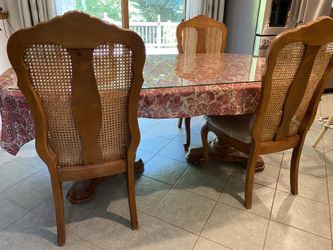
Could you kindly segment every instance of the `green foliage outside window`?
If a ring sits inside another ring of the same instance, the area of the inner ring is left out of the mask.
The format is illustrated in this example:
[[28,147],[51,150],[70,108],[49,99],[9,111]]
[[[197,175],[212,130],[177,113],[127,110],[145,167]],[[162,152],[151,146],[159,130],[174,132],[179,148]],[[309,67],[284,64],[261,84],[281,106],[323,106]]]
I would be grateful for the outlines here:
[[[161,21],[169,21],[178,22],[182,20],[184,16],[184,0],[129,0],[129,10],[130,20],[136,21],[140,21],[155,22],[157,19],[157,15],[161,15]],[[76,9],[83,11],[100,18],[104,18],[105,12],[110,19],[118,21],[121,20],[121,0],[76,0]]]
[[82,11],[86,12],[90,14],[99,18],[103,18],[105,12],[111,18],[115,20],[121,20],[121,5],[119,0],[76,0],[76,9]]
[[165,22],[166,21],[181,21],[184,17],[184,0],[135,0],[132,2],[136,2],[141,9],[144,20],[145,21],[151,22],[156,21],[157,15],[161,15],[161,21]]

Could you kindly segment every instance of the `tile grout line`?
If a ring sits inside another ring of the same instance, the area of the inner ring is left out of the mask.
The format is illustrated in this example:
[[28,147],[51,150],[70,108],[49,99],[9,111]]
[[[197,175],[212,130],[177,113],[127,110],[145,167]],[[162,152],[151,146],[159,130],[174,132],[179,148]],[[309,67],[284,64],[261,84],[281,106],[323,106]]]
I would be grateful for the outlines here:
[[[216,199],[214,199],[210,197],[205,196],[201,194],[194,192],[190,190],[186,190],[186,188],[182,189],[182,187],[178,187],[177,185],[178,181],[178,179],[175,184],[175,188],[177,188],[177,187],[182,190],[189,193],[194,194],[203,198],[208,199],[214,202],[217,201],[219,201],[220,196],[226,185],[226,184],[223,187],[222,191],[220,193],[218,198]],[[231,178],[229,177],[233,177],[230,175],[224,175],[228,177],[227,178],[226,182],[227,184],[227,181]],[[231,206],[230,204],[229,206]]]
[[182,228],[179,226],[165,220],[154,215],[153,214],[153,213],[150,214],[144,211],[139,211],[142,213],[146,215],[154,218],[168,224],[169,225],[173,226],[184,231],[186,231],[186,232],[199,237],[199,235],[195,233],[188,230],[189,229]]
[[131,241],[131,240],[135,239],[134,238],[139,232],[140,227],[136,230],[135,230],[134,234],[130,237],[129,238],[124,244],[124,245],[120,247],[120,249],[124,249]]
[[196,246],[200,238],[200,235],[199,235],[196,240],[192,248],[192,250],[194,250],[194,249]]
[[172,187],[174,185],[161,180],[147,175],[141,174],[143,176],[147,178],[149,178],[155,181],[157,181],[170,186]]
[[141,160],[144,162],[144,165],[148,163],[155,155],[156,154],[143,150],[137,150],[136,153],[136,157],[138,155],[138,151],[142,151],[140,152],[145,153],[152,154],[151,158],[150,156],[149,159],[145,162],[142,158],[141,156],[138,160],[135,160],[135,162]]
[[[32,209],[29,209],[25,208],[22,206],[13,201],[10,200],[6,197],[0,194],[0,197],[11,203],[12,203],[22,209],[26,211],[31,212]],[[39,205],[42,203],[38,204]]]
[[[1,197],[6,200],[23,209],[35,215],[38,215],[34,213],[33,210],[39,206],[47,201],[47,199],[44,200],[39,202],[39,203],[31,208],[26,208],[22,206],[14,201],[8,199],[7,197],[3,196],[4,195],[0,193],[0,197]],[[46,198],[50,198],[52,201],[53,203],[53,195],[51,192],[50,197],[46,197]],[[19,184],[18,182],[17,184]],[[52,187],[51,188],[52,190]]]
[[[143,174],[145,177],[161,182],[165,184],[170,185],[170,187],[169,189],[163,197],[157,204],[156,207],[152,210],[150,214],[143,211],[141,211],[141,212],[154,218],[162,221],[168,224],[176,227],[194,235],[196,235],[194,233],[180,227],[155,216],[154,217],[154,213],[158,207],[162,202],[165,198],[171,191],[178,181],[183,175],[187,170],[189,168],[189,164],[185,162],[173,159],[171,159],[168,157],[165,158],[169,158],[168,159],[177,161],[187,164],[184,166],[186,166],[177,179],[173,184],[167,183],[165,182],[149,176],[147,176]],[[165,146],[164,146],[157,152],[155,153],[144,150],[145,151],[153,154],[153,155],[147,162],[154,158],[154,157],[159,155],[159,153],[171,143],[176,136],[174,138],[170,140],[168,137],[169,141]],[[134,236],[128,241],[127,241],[123,247],[124,247],[128,244],[130,240],[132,240]],[[199,238],[199,236],[197,235],[198,236],[197,241]],[[133,234],[136,235],[136,234],[137,233]],[[194,245],[195,246],[196,242]]]
[[[172,158],[169,156],[160,154],[161,151],[163,150],[163,148],[160,152],[159,150],[159,153],[155,154],[161,157],[167,158],[167,159],[181,162],[187,164],[188,164],[186,160],[185,161],[173,158]],[[166,145],[167,146],[170,144]],[[172,143],[171,141],[170,143]]]
[[[206,220],[206,221],[201,230],[199,234],[198,240],[196,240],[198,241],[201,236],[201,235],[209,220],[212,214],[215,209],[222,194],[226,187],[229,182],[230,178],[231,178],[232,174],[230,174],[227,179],[225,184],[217,199],[216,201],[215,199],[215,203],[209,215]],[[225,246],[221,244],[214,241],[212,241],[220,245]],[[193,248],[194,248],[197,243],[197,242],[196,243]],[[206,240],[208,240],[207,238]]]
[[37,207],[43,203],[47,201],[43,201],[39,203],[37,203],[39,204],[30,209],[25,208],[13,201],[9,200],[5,197],[2,196],[3,199],[7,200],[7,201],[12,203],[17,206],[26,211],[26,213],[22,214],[24,215],[20,217],[11,223],[6,227],[3,229],[7,229],[10,226],[15,223],[20,219],[27,215],[29,213],[33,215],[33,216],[37,216],[39,215],[33,212],[32,211]]
[[0,195],[2,193],[8,189],[13,187],[18,184],[30,177],[41,171],[41,169],[37,170],[35,169],[36,171],[20,180],[17,182],[11,185],[0,191]]
[[209,239],[203,236],[199,236],[199,237],[211,242],[212,242],[220,246],[222,246],[231,250],[238,250],[233,248],[232,248],[228,246],[226,246],[218,242],[217,242],[214,240]]
[[[208,199],[214,202],[214,205],[204,225],[199,234],[197,234],[186,229],[178,226],[154,215],[154,213],[160,203],[164,200],[167,195],[173,188],[177,188],[177,184],[184,174],[191,166],[190,164],[187,164],[187,167],[175,182],[171,186],[169,190],[164,196],[151,213],[152,214],[149,214],[143,211],[140,211],[145,214],[153,217],[164,222],[183,230],[195,235],[199,237],[197,239],[192,249],[195,247],[200,237],[213,242],[226,248],[233,249],[222,244],[206,238],[201,236],[201,234],[205,227],[213,211],[218,203],[221,196],[227,185],[229,181],[232,176],[232,172],[230,175],[227,175],[228,177],[224,186],[223,187],[222,191],[220,192],[219,197],[215,200],[197,193],[186,190],[182,190],[184,191],[193,194],[197,195],[203,198]],[[232,206],[228,204],[224,204],[230,207],[235,208],[241,211],[245,211],[243,210]],[[267,219],[266,217],[263,217],[250,212],[248,212],[256,216]],[[155,180],[160,181],[151,177],[148,177]],[[164,183],[169,185],[171,185],[168,183]],[[235,171],[235,169],[232,170]]]
[[[244,210],[242,209],[223,202],[222,201],[219,201],[222,194],[229,182],[231,178],[235,178],[240,179],[232,175],[232,172],[228,177],[224,186],[217,199],[218,200],[215,200],[197,193],[185,190],[183,191],[188,192],[197,195],[215,202],[214,206],[207,219],[204,225],[199,234],[199,237],[197,241],[198,241],[200,237],[213,242],[219,245],[232,249],[232,248],[226,246],[222,244],[206,238],[202,236],[201,235],[201,234],[205,227],[213,211],[218,204],[220,202],[224,205],[229,207],[237,209],[243,212],[246,212],[258,217],[265,219],[269,221],[269,218],[256,214],[250,211]],[[265,186],[265,185],[255,183],[258,185],[262,186],[266,188],[274,189],[275,190],[274,188]],[[160,218],[153,216],[154,217],[175,226],[177,226]],[[271,212],[272,212],[273,202],[274,202],[275,194],[274,195],[273,200],[271,208]],[[176,185],[178,181],[181,177],[175,182],[175,183],[170,190]],[[186,229],[179,227],[180,228],[187,231]],[[279,164],[282,164],[282,156],[281,159],[281,163]],[[278,177],[277,179],[277,183],[278,183]],[[189,232],[193,234],[193,232],[190,232],[189,230]],[[232,170],[235,171],[235,170],[236,169]],[[280,167],[275,167],[278,168]],[[278,176],[279,178],[279,173]],[[277,184],[276,185],[277,188]]]
[[97,245],[93,242],[86,239],[80,236],[80,235],[73,232],[70,233],[72,234],[84,241],[85,241],[97,248],[102,250],[106,250],[105,249]]
[[312,232],[304,230],[305,229],[298,228],[294,226],[281,222],[274,219],[271,219],[269,220],[279,224],[284,225],[297,230],[300,231],[305,232],[303,233],[312,234],[310,235],[314,236],[327,240],[331,241],[331,239],[318,234],[316,234]]
[[[146,213],[145,211],[141,211],[139,208],[138,210],[143,213],[148,215],[152,216],[152,215],[155,211],[159,205],[165,198],[167,195],[172,189],[173,185],[170,185],[169,183],[161,182],[170,186],[166,193],[165,194],[162,198],[153,209],[150,213],[152,214]],[[155,180],[153,181],[157,181],[162,182],[158,180],[150,177],[144,176],[146,177]]]
[[[168,195],[179,180],[187,170],[189,167],[188,163],[187,165],[186,163],[186,167],[183,171],[171,186],[167,193],[164,196],[158,203],[154,209],[152,210],[151,214],[153,214],[161,203],[163,202],[161,201],[164,201],[166,196]],[[168,185],[170,185],[169,183]]]
[[[148,136],[155,137],[160,137],[160,138],[168,140],[169,142],[165,144],[165,145],[161,147],[161,149],[156,152],[152,152],[146,149],[139,149],[140,146],[140,142],[139,144],[137,150],[137,151],[140,150],[139,151],[141,150],[145,152],[153,154],[154,155],[150,158],[152,158],[158,154],[160,152],[168,145],[173,141],[171,139],[159,136],[148,135]],[[146,135],[148,134],[144,134],[140,137],[140,141],[141,143],[141,141],[145,135]]]
[[[253,183],[254,184],[263,186],[267,188],[274,189],[274,188],[265,184],[259,183],[254,180]],[[246,170],[244,170],[245,172],[245,176],[243,180],[243,177],[235,175],[232,175],[233,178],[236,178],[242,180],[245,184],[246,174]],[[275,169],[280,169],[280,167],[274,166],[271,165],[270,167],[277,168]],[[262,170],[265,171],[265,170],[266,169]]]
[[[306,175],[310,175],[312,177],[320,178],[324,178],[327,176],[323,177],[307,172],[303,171],[304,170],[299,170],[299,173],[306,174]],[[290,168],[281,167],[282,169],[289,170],[290,172]]]
[[[0,197],[15,205],[31,214],[36,215],[36,214],[32,212],[34,209],[46,201],[42,201],[36,205],[32,208],[29,208],[29,209],[22,206],[14,201],[10,200],[6,197],[3,194],[3,192],[12,187],[20,183],[26,179],[30,177],[35,174],[33,174],[25,178],[13,185],[0,192]],[[11,222],[10,226],[12,224]],[[20,217],[21,218],[24,216]]]
[[[304,175],[307,175],[312,178],[320,179],[324,180],[325,178],[327,183],[327,175],[323,176],[324,177],[319,176],[306,172],[299,170],[299,174],[300,173]],[[320,203],[324,205],[330,205],[328,200],[328,203],[326,203],[322,201],[316,200],[312,198],[306,197],[300,194],[298,194],[298,196],[306,199],[314,201]],[[282,161],[281,169],[286,170],[288,170],[290,173],[290,168],[286,168],[282,167],[283,163]],[[290,193],[291,192],[286,192],[288,191],[278,189],[278,191],[286,193]],[[325,158],[323,161],[324,165],[325,163]],[[325,155],[324,153],[324,149],[323,152],[324,156]],[[324,166],[325,168],[326,169],[326,166]],[[325,172],[326,175],[326,170]]]
[[[162,135],[151,134],[148,132],[152,129],[149,129],[149,131],[147,131],[143,134],[150,136],[155,136],[160,137],[164,139],[169,139],[167,140],[173,141],[178,135],[179,134],[174,135],[171,139],[171,137],[167,137]],[[175,124],[176,126],[178,125],[176,124]]]
[[[160,218],[155,216],[154,213],[158,207],[162,202],[165,198],[171,191],[174,187],[178,187],[176,185],[191,165],[187,163],[187,167],[185,169],[179,176],[175,182],[173,183],[168,191],[164,196],[158,203],[155,208],[154,208],[150,214],[148,214],[144,212],[142,213],[146,214],[171,225],[195,235],[198,236],[196,241],[194,244],[192,249],[195,247],[200,237],[201,233],[209,219],[216,205],[218,200],[214,200],[204,196],[191,192],[185,190],[183,191],[187,192],[198,195],[198,196],[209,199],[215,202],[214,206],[211,211],[204,225],[199,234],[194,233],[171,223]],[[223,191],[227,184],[227,183],[231,176],[231,174],[230,174],[223,188]],[[157,152],[152,158],[158,154]],[[219,196],[220,197],[222,193],[222,192],[221,192]],[[165,146],[166,147],[169,143]]]
[[[180,229],[188,232],[193,235],[197,235],[197,239],[194,244],[193,249],[196,246],[201,236],[201,234],[205,227],[212,213],[219,202],[219,200],[222,194],[230,180],[232,176],[232,174],[230,174],[222,190],[219,195],[219,197],[215,202],[214,206],[209,215],[204,226],[199,234],[199,235],[196,234],[178,226],[174,225],[171,223],[147,213],[141,211],[142,213],[147,214],[147,215],[162,221],[168,224],[176,227]],[[265,245],[270,221],[274,221],[275,222],[275,220],[271,219],[275,198],[276,193],[279,191],[277,187],[279,182],[281,169],[282,167],[280,163],[278,178],[277,179],[277,184],[275,185],[274,194],[270,211],[270,215],[268,221],[264,242],[264,247]],[[184,171],[180,174],[177,180],[172,184],[166,183],[160,180],[158,180],[148,176],[144,177],[149,178],[165,184],[169,185],[170,187],[165,194],[156,207],[160,204],[160,203],[172,189],[172,188],[176,187],[176,185],[180,179],[191,166],[187,164]],[[154,154],[152,152],[152,156],[147,162],[157,155],[162,150],[174,140],[172,140],[164,146],[160,151]],[[124,244],[122,248],[127,246],[130,241],[137,235],[138,231],[136,231],[130,239]],[[286,224],[282,223],[276,221],[278,223],[286,225],[292,228],[306,232],[315,235],[315,234],[306,231]],[[219,243],[209,239],[206,239],[219,245],[223,246],[223,245]],[[187,191],[195,194],[209,199],[209,198],[193,192],[189,191]],[[80,236],[75,234],[78,238],[84,239],[84,238]],[[327,178],[327,170],[326,165],[325,163],[326,176]],[[326,182],[328,189],[328,178]],[[226,204],[224,204],[230,207],[233,207],[233,206]],[[96,245],[91,242],[86,240],[88,242],[94,245]],[[235,207],[235,208],[243,211],[245,211],[236,207]],[[332,223],[330,223],[331,225],[331,231],[332,229]],[[31,177],[29,176],[25,178],[24,179]],[[21,181],[15,184],[15,185],[21,182]],[[201,238],[205,239],[207,238],[203,237]],[[302,197],[308,199],[310,198]],[[156,209],[154,208],[153,212]],[[263,184],[259,184],[257,185],[261,185]],[[280,192],[284,192],[286,191],[282,191]],[[21,218],[25,216],[25,215],[21,217]],[[99,248],[101,247],[95,246]],[[325,162],[326,164],[326,159]],[[236,178],[238,177],[233,177]],[[188,190],[183,190],[186,191]],[[323,238],[326,239],[328,238]]]
[[[273,209],[276,193],[277,191],[285,193],[291,193],[277,189],[277,185],[273,200],[271,214],[270,213],[269,223],[272,221],[295,229],[312,235],[318,237],[322,238],[323,239],[330,240],[330,239],[314,233],[312,232],[307,231],[303,229],[299,228],[296,227],[282,222],[277,221],[271,218],[271,216]],[[320,203],[324,205],[328,205],[330,208],[330,205],[326,203],[321,202],[316,200],[314,200],[310,198],[299,195],[301,198],[309,200]],[[281,169],[283,168],[282,165],[283,161],[283,157],[281,163]],[[278,180],[279,181],[280,176],[280,172],[279,174]],[[326,181],[328,181],[327,175],[326,177]],[[265,237],[265,245],[267,239]],[[320,178],[322,177],[315,176],[315,177]],[[325,164],[325,168],[326,170],[326,166]],[[284,158],[284,153],[283,156]],[[306,172],[305,174],[307,174]],[[308,175],[310,175],[309,173]],[[323,176],[322,178],[324,178]],[[277,183],[278,186],[278,182]],[[289,170],[290,172],[290,169]],[[327,193],[328,195],[328,192]]]
[[25,213],[20,217],[15,220],[9,224],[4,228],[1,230],[0,231],[1,232],[7,229],[18,221],[24,217],[28,214],[32,212],[25,210],[27,212]]
[[[167,195],[172,189],[172,188],[176,186],[176,184],[189,167],[188,163],[187,166],[187,167],[175,182],[173,185],[168,184],[150,177],[146,176],[148,178],[153,179],[162,183],[170,185],[170,189],[168,191],[161,200],[152,211],[151,213],[148,213],[145,211],[138,210],[142,213],[152,217],[158,220],[162,221],[167,224],[175,227],[193,235],[197,236],[197,239],[193,247],[195,247],[196,244],[200,237],[200,233],[198,234],[181,227],[165,220],[156,216],[153,214],[154,212],[157,208],[160,203],[164,200]],[[136,231],[135,234],[126,242],[122,248],[126,246],[134,237],[137,233]],[[219,245],[227,247],[217,242],[207,239],[208,240],[213,242]],[[209,199],[210,198],[200,195],[198,196]],[[92,213],[98,209],[99,208],[95,208],[91,213]],[[226,187],[227,181],[226,183],[223,189]],[[228,179],[230,179],[231,175],[230,174]],[[191,192],[184,190],[186,192],[193,193]],[[210,199],[210,200],[215,201],[215,200]],[[205,239],[207,238],[202,237]],[[88,241],[88,242],[92,243],[89,241]],[[212,210],[213,211],[214,207]]]
[[[219,245],[225,247],[229,249],[234,249],[230,247],[222,244],[213,240],[207,238],[201,235],[202,231],[203,231],[208,221],[211,216],[211,215],[215,208],[218,204],[220,201],[223,205],[237,209],[243,212],[247,212],[252,214],[258,217],[262,218],[267,219],[267,218],[253,213],[246,210],[244,210],[226,203],[225,203],[221,201],[220,200],[221,197],[228,184],[229,183],[231,178],[237,178],[231,174],[233,173],[231,173],[228,178],[225,185],[224,185],[223,189],[220,194],[218,200],[217,198],[216,203],[205,224],[200,233],[200,237],[206,240],[210,241]],[[236,169],[232,170],[235,171],[235,170]],[[237,179],[239,179],[238,177]],[[259,185],[261,185],[260,183]],[[263,184],[262,186],[264,186]]]
[[[315,200],[311,198],[306,197],[299,194],[297,194],[297,197],[300,197],[304,199],[319,203],[323,205],[330,205],[327,203],[325,203],[321,201]],[[277,190],[277,191],[290,194],[291,192],[286,191],[278,189]]]
[[[266,217],[255,213],[247,210],[250,210],[248,209],[242,209],[236,206],[226,203],[222,201],[218,201],[218,203],[220,203],[224,205],[229,207],[234,208],[243,212],[246,212],[255,216],[258,217],[268,220],[269,218],[270,217]],[[242,205],[244,206],[243,203]]]

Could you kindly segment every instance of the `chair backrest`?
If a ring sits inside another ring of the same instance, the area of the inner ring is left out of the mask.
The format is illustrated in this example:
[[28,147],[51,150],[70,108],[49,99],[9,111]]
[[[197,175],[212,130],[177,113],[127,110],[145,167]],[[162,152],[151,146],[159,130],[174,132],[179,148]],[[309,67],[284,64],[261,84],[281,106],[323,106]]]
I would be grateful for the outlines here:
[[223,53],[225,49],[226,45],[227,29],[224,24],[203,15],[199,15],[189,20],[181,22],[177,27],[177,46],[179,54],[213,53]]
[[142,71],[145,59],[145,49],[143,41],[135,32],[119,28],[83,13],[74,11],[52,19],[48,22],[39,24],[32,28],[24,29],[13,34],[9,39],[7,49],[10,61],[18,77],[18,86],[28,102],[34,118],[36,133],[36,148],[43,161],[54,162],[59,166],[86,165],[127,158],[128,147],[137,147],[139,142],[139,131],[137,119],[138,98],[143,81]]
[[289,31],[284,32],[277,36],[272,42],[268,50],[267,57],[267,65],[266,70],[263,76],[261,97],[255,118],[253,131],[253,137],[260,136],[261,141],[275,141],[282,140],[295,135],[305,133],[313,121],[321,95],[332,70],[333,62],[332,56],[333,52],[333,19],[326,17],[322,17],[317,20]]

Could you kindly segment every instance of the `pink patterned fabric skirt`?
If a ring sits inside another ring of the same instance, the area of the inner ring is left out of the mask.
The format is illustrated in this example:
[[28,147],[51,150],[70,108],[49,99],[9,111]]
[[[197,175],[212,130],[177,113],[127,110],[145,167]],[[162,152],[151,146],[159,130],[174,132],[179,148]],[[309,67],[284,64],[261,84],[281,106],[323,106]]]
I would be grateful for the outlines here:
[[[191,117],[203,115],[238,115],[254,112],[259,99],[261,86],[260,82],[254,83],[220,84],[214,85],[183,87],[166,88],[144,89],[140,92],[138,115],[140,117],[158,119]],[[2,119],[1,147],[11,154],[15,155],[23,145],[31,140],[35,138],[34,124],[30,110],[23,96],[16,86],[16,78],[14,70],[10,69],[0,76],[0,108]]]

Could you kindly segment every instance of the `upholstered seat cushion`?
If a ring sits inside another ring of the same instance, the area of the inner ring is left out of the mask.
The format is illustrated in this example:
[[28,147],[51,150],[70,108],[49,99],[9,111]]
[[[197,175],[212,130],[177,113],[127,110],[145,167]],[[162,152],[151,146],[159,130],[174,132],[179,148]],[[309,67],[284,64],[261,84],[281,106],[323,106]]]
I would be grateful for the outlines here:
[[250,143],[251,141],[251,131],[253,115],[251,114],[246,114],[246,115],[224,116],[207,116],[205,117],[207,121],[210,125],[214,127],[218,130],[231,137],[246,143]]

